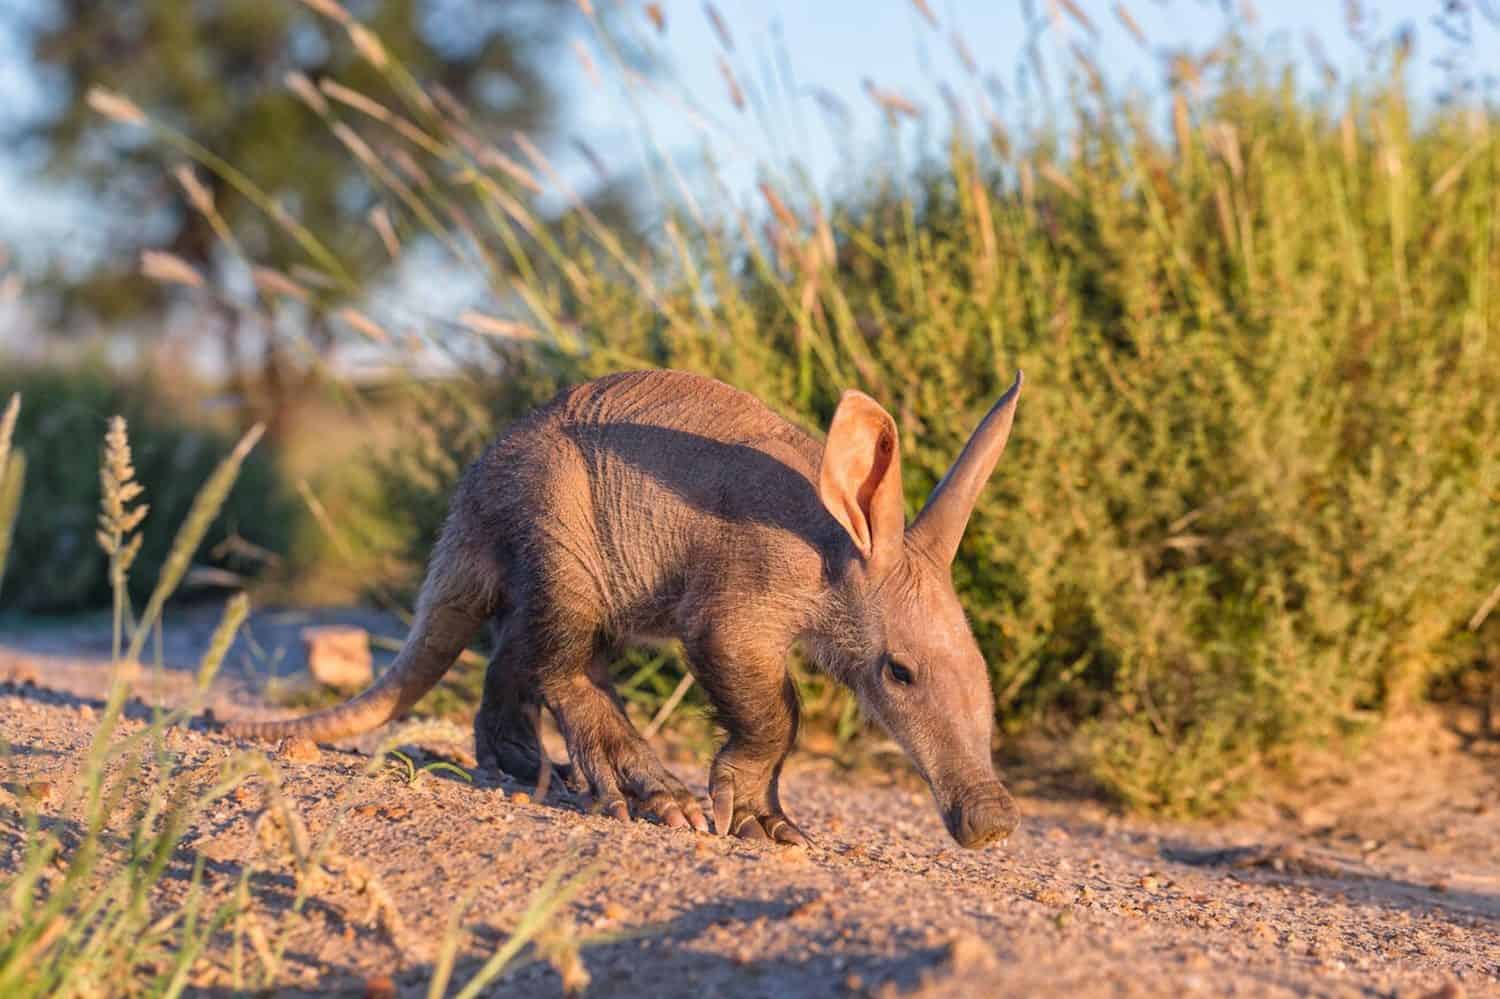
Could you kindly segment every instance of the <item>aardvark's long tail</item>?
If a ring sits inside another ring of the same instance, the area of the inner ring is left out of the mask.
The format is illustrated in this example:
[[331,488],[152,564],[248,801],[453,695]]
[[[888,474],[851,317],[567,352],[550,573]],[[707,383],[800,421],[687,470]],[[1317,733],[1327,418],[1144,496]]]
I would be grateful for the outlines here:
[[498,570],[488,552],[478,553],[462,540],[451,516],[431,558],[409,635],[395,662],[370,688],[346,703],[300,718],[263,722],[230,722],[224,728],[232,735],[268,739],[301,736],[325,742],[373,730],[411,707],[439,681],[488,619],[496,612],[499,599]]

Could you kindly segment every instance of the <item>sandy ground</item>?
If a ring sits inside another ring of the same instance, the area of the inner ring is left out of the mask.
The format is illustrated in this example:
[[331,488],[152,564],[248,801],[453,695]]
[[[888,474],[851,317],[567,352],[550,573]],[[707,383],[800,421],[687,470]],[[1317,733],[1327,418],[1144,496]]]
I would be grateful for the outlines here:
[[[272,751],[288,800],[314,838],[333,827],[334,862],[300,915],[285,916],[294,882],[269,870],[253,878],[257,910],[292,926],[281,991],[423,995],[454,904],[473,892],[455,981],[463,981],[510,931],[534,891],[555,871],[596,868],[555,941],[578,946],[590,996],[1066,995],[1129,994],[1500,995],[1500,747],[1428,721],[1397,727],[1354,768],[1249,806],[1241,820],[1226,824],[1175,824],[1121,816],[1102,804],[1012,773],[1026,818],[1007,845],[965,852],[948,840],[928,796],[906,773],[849,775],[813,754],[795,756],[782,792],[790,813],[816,840],[809,849],[767,847],[587,814],[587,803],[554,788],[540,804],[533,788],[481,773],[472,785],[437,772],[411,785],[392,771],[370,775],[358,750]],[[59,801],[97,722],[107,671],[97,659],[66,654],[54,637],[0,637],[0,734],[10,748],[0,800],[0,868],[13,871],[21,852],[20,798],[29,794],[47,820],[68,828]],[[182,896],[195,852],[205,857],[209,891],[223,897],[247,863],[275,848],[256,832],[263,796],[249,790],[216,805],[195,824],[156,901],[166,907]],[[169,742],[182,782],[204,787],[239,743],[200,725],[174,731]],[[496,995],[557,995],[564,990],[558,969],[529,951],[491,990]],[[185,694],[186,673],[138,680],[142,699],[171,703]],[[231,677],[215,691],[220,714],[251,709],[245,685]],[[224,985],[228,945],[211,953],[197,985]],[[677,773],[702,794],[704,768],[663,746]],[[140,726],[149,709],[137,702],[126,729]]]

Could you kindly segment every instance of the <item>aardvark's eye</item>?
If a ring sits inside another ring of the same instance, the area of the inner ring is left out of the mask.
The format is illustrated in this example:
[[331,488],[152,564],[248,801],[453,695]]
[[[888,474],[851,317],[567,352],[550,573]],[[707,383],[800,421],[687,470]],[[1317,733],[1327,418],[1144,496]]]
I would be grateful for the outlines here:
[[912,684],[914,679],[912,671],[905,665],[893,659],[888,658],[887,663],[887,667],[893,680],[898,683],[904,685],[908,685]]

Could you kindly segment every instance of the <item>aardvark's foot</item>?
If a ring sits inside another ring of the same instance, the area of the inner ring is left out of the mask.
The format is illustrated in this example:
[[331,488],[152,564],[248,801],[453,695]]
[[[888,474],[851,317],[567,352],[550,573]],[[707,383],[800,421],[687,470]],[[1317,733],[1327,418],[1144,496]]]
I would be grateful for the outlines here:
[[670,828],[690,827],[700,832],[709,833],[708,822],[696,797],[664,767],[643,741],[633,740],[623,746],[585,750],[575,756],[575,762],[584,775],[599,810],[616,818],[629,821],[633,804],[637,813],[651,818]]
[[776,777],[755,777],[753,771],[749,772],[736,767],[732,759],[722,753],[714,762],[710,777],[710,795],[713,806],[715,832],[721,835],[732,833],[746,840],[767,841],[800,846],[809,845],[809,839],[785,814],[780,804]]

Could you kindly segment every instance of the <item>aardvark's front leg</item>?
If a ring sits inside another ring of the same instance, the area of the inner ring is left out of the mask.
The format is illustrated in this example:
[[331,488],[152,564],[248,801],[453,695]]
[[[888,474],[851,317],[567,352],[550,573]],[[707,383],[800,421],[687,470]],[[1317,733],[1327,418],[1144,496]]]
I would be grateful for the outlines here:
[[785,651],[756,648],[753,643],[735,643],[720,636],[712,635],[688,645],[698,681],[703,685],[728,732],[728,738],[711,765],[709,788],[716,832],[722,835],[731,832],[743,838],[806,845],[807,839],[783,812],[777,787],[782,766],[795,741],[798,719],[797,694],[785,666]]

